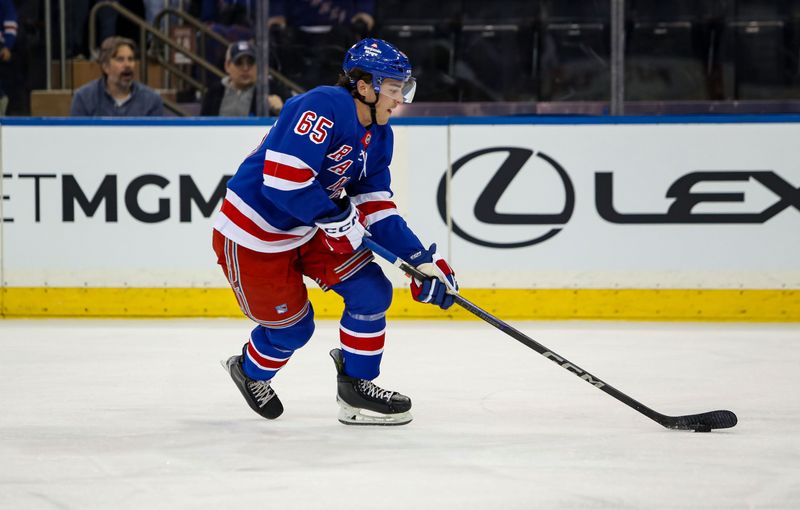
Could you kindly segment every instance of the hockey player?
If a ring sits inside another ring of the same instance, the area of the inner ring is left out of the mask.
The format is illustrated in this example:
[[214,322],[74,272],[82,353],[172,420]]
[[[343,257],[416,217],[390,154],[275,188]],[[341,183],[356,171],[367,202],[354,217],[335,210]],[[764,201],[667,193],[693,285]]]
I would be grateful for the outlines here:
[[449,309],[458,288],[452,268],[437,254],[435,243],[426,249],[399,214],[392,200],[389,169],[393,148],[393,133],[387,122],[397,106],[412,101],[416,85],[408,58],[390,43],[375,39],[365,39],[352,46],[345,55],[342,74],[336,86],[321,86],[289,99],[269,134],[246,159],[228,182],[226,196],[214,226],[213,247],[244,314],[257,323],[240,355],[229,357],[225,366],[250,407],[266,419],[276,419],[284,409],[270,382],[293,354],[310,339],[314,331],[313,309],[301,276],[311,277],[324,291],[332,290],[343,298],[345,307],[340,322],[340,348],[331,351],[337,371],[339,421],[346,424],[402,425],[411,421],[411,402],[408,396],[378,387],[372,382],[379,374],[386,329],[385,314],[393,298],[391,285],[361,240],[366,234],[415,265],[431,278],[410,283],[414,299]]

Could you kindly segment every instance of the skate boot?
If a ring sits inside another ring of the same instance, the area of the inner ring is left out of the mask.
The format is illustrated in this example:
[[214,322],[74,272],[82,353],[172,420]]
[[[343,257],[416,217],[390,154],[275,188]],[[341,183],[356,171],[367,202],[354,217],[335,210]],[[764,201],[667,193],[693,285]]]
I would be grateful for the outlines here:
[[250,379],[244,372],[242,364],[246,345],[244,346],[242,355],[236,355],[229,358],[223,365],[244,397],[249,406],[257,413],[263,417],[269,419],[274,419],[280,416],[283,412],[283,407],[280,400],[270,385],[270,381],[263,381]]
[[348,425],[381,425],[386,426],[407,424],[413,419],[410,413],[411,403],[410,398],[399,393],[383,389],[368,380],[355,378],[348,376],[344,373],[344,361],[341,349],[332,349],[330,354],[334,361],[337,371],[337,402],[340,408],[338,419],[341,423]]

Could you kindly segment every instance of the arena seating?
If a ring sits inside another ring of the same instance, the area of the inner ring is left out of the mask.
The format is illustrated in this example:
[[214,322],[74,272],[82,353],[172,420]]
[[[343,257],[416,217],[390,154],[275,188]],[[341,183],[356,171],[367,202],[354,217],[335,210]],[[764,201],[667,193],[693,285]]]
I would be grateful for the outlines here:
[[714,16],[708,2],[699,2],[695,0],[677,0],[666,2],[655,0],[631,0],[626,14],[627,28],[625,75],[625,97],[629,100],[711,100],[713,88],[710,81],[713,71],[713,56]]
[[527,2],[486,2],[479,0],[464,0],[461,29],[457,39],[455,62],[455,72],[459,87],[459,101],[521,101],[535,99],[537,94],[536,69],[536,24],[538,16],[538,2],[534,0]]
[[[410,56],[419,85],[416,102],[533,102],[608,101],[610,97],[610,53],[611,23],[610,0],[440,0],[422,3],[405,0],[376,1],[375,26],[371,35],[392,41]],[[625,0],[625,100],[630,101],[719,101],[800,99],[800,0]],[[345,24],[322,34],[293,27],[270,32],[270,64],[305,89],[337,81],[343,52],[364,34]],[[80,77],[97,74],[93,63],[81,60],[67,63],[67,91],[88,80]],[[37,96],[40,111],[63,100],[64,92]],[[158,69],[149,75],[151,81],[163,75]],[[149,83],[155,88],[163,88],[161,83]]]
[[796,17],[796,2],[777,0],[766,2],[750,0],[738,0],[726,14],[721,39],[721,62],[724,90],[724,99],[775,99],[800,96],[797,80],[798,74],[798,21]]
[[539,60],[540,101],[608,100],[610,94],[610,13],[609,2],[605,0],[582,0],[567,2],[556,0],[542,0],[540,13],[541,33],[541,52]]

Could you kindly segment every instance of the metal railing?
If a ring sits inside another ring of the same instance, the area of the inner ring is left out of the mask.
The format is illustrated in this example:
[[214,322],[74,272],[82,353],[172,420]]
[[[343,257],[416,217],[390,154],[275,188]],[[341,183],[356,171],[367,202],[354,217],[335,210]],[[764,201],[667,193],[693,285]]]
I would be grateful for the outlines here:
[[[199,44],[200,54],[205,54],[205,44],[207,37],[226,47],[234,41],[229,40],[211,29],[203,22],[181,10],[172,8],[165,8],[156,15],[153,23],[156,27],[161,26],[163,21],[166,16],[174,16],[181,19],[184,23],[189,25],[197,31],[201,35]],[[284,85],[292,91],[299,94],[305,92],[305,89],[275,69],[267,66],[268,74]]]
[[[114,10],[139,28],[139,42],[141,59],[140,72],[141,80],[146,84],[148,79],[148,59],[155,61],[168,72],[184,81],[202,94],[206,92],[207,86],[202,79],[198,80],[179,66],[172,62],[157,49],[147,51],[148,33],[152,38],[154,48],[163,45],[183,55],[193,64],[197,65],[203,74],[210,73],[221,79],[227,75],[223,71],[200,55],[174,41],[165,33],[159,29],[165,16],[176,16],[201,34],[200,52],[205,53],[205,39],[210,38],[226,47],[232,42],[212,30],[201,21],[183,11],[172,8],[165,8],[157,14],[152,25],[135,13],[115,2],[108,0],[103,0],[94,5],[90,12],[89,21],[89,41],[91,54],[96,56],[98,47],[96,21],[98,11],[105,8]],[[296,93],[301,93],[306,90],[273,68],[268,68],[270,75]],[[162,98],[166,108],[181,116],[189,115],[178,104],[166,98]]]

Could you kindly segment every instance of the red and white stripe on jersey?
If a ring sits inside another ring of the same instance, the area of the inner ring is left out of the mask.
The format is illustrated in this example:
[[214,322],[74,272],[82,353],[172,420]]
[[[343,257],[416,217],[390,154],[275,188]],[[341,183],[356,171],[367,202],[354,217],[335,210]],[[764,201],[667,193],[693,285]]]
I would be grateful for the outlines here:
[[283,191],[291,191],[301,189],[311,185],[315,178],[316,172],[300,159],[295,156],[267,149],[265,154],[265,158],[263,174],[263,182],[265,186]]
[[398,214],[395,203],[391,200],[392,192],[384,191],[377,192],[365,193],[351,197],[351,202],[361,210],[365,215],[367,223],[366,225],[369,226],[389,216]]
[[300,226],[287,230],[280,229],[272,225],[246,203],[231,189],[227,189],[226,195],[220,212],[215,221],[214,228],[227,238],[245,247],[258,252],[272,253],[286,251],[301,246],[310,240],[316,232],[317,227],[307,226]]
[[248,344],[247,349],[247,356],[256,366],[262,370],[276,371],[283,367],[288,361],[291,355],[291,353],[284,358],[279,358],[267,356],[259,352],[255,347],[251,338]]
[[366,333],[355,332],[344,327],[340,323],[340,340],[343,350],[356,354],[369,356],[381,354],[383,352],[385,337],[385,328],[378,332]]
[[4,21],[4,32],[6,32],[11,35],[17,35],[17,32],[18,26],[17,22],[8,20],[10,21]]

